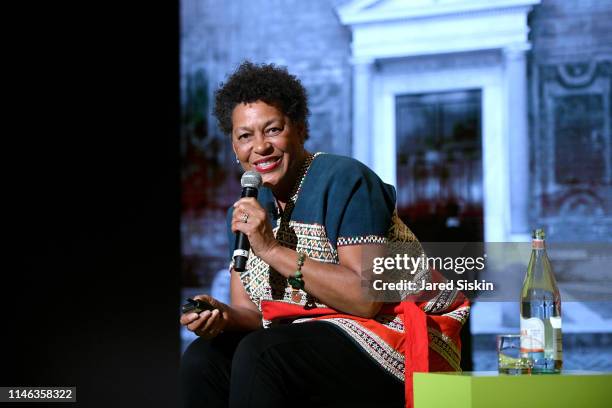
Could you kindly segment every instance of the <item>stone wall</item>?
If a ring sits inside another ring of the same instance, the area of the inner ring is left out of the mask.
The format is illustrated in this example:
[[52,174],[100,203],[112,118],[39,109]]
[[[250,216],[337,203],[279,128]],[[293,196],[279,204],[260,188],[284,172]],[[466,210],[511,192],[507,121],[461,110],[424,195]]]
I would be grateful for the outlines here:
[[[245,58],[255,62],[271,62],[288,67],[289,71],[300,78],[308,91],[311,112],[310,123],[310,137],[307,147],[315,152],[319,150],[343,154],[350,154],[351,117],[351,101],[350,32],[341,25],[334,9],[347,0],[318,0],[312,1],[290,0],[234,0],[230,1],[208,0],[183,0],[181,8],[182,19],[181,40],[181,69],[183,79],[197,71],[203,72],[208,80],[210,95],[226,77]],[[212,135],[220,135],[214,121],[209,121],[208,131]]]
[[[272,62],[285,66],[302,80],[309,94],[311,112],[309,150],[351,155],[351,94],[350,31],[340,23],[334,9],[350,0],[181,0],[181,81],[183,112],[191,112],[181,128],[184,184],[189,184],[191,196],[183,198],[193,207],[202,206],[205,212],[183,218],[197,227],[184,228],[183,243],[191,243],[183,248],[195,260],[191,264],[200,282],[208,282],[211,275],[225,260],[224,239],[211,240],[209,234],[224,229],[219,214],[237,198],[239,170],[234,162],[230,145],[211,117],[213,91],[244,58],[259,62]],[[530,225],[544,225],[553,241],[612,241],[612,29],[612,0],[543,0],[530,15],[531,39],[533,46],[528,64],[531,168],[531,190]],[[218,243],[212,250],[202,243],[210,240]],[[193,117],[202,114],[195,126]]]
[[611,132],[612,112],[612,31],[609,26],[612,19],[612,1],[544,0],[531,14],[530,23],[533,48],[530,66],[531,80],[531,144],[532,192],[531,223],[545,226],[551,239],[557,241],[612,241],[612,136]]

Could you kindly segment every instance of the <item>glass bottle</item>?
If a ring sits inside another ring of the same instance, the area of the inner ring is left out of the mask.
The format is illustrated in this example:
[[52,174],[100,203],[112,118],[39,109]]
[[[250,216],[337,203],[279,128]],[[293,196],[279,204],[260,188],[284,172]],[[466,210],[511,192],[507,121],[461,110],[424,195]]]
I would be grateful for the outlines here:
[[533,232],[532,239],[532,249],[531,256],[522,287],[520,313],[521,353],[526,357],[530,357],[533,361],[532,373],[559,373],[562,368],[561,298],[545,247],[545,234],[543,229],[538,229]]

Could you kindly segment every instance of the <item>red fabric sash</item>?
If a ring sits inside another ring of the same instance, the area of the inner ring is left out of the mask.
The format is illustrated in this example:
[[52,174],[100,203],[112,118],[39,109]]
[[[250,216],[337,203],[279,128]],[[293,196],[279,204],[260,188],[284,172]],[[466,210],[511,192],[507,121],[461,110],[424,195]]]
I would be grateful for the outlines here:
[[[413,408],[413,384],[412,380],[414,372],[429,372],[429,341],[427,327],[427,317],[423,310],[413,302],[405,302],[385,305],[381,312],[388,312],[402,315],[404,327],[404,340],[401,348],[405,357],[405,396],[407,408]],[[377,326],[385,327],[372,320],[342,313],[330,308],[316,308],[308,310],[299,305],[282,302],[263,300],[261,306],[263,315],[266,320],[271,320],[294,318],[311,317],[315,319],[344,318],[360,322],[365,325],[371,330],[376,330]],[[389,337],[382,332],[381,338]]]
[[429,344],[426,315],[414,302],[402,302],[403,310],[402,315],[406,340],[404,349],[405,363],[405,396],[407,408],[412,408],[414,403],[413,386],[413,372],[429,372]]

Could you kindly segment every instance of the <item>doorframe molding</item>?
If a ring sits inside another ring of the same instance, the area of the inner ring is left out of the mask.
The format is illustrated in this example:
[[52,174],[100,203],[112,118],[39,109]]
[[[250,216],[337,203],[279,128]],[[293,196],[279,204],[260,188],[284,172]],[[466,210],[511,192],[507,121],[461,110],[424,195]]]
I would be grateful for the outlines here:
[[410,72],[396,66],[392,73],[381,69],[373,79],[373,99],[372,128],[376,130],[375,140],[371,139],[371,167],[387,183],[397,186],[396,173],[396,112],[395,101],[397,95],[470,90],[477,89],[481,91],[481,125],[482,143],[484,236],[486,241],[504,241],[509,233],[509,221],[510,187],[507,138],[503,137],[504,131],[503,75],[501,66],[494,66],[432,71]]

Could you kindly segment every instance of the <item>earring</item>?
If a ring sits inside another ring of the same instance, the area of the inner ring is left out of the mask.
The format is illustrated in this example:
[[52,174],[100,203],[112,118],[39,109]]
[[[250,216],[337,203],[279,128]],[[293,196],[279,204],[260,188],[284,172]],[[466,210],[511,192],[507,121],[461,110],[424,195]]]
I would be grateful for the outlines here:
[[237,157],[238,156],[234,156],[236,157],[235,159],[237,164],[240,164],[240,161]]

